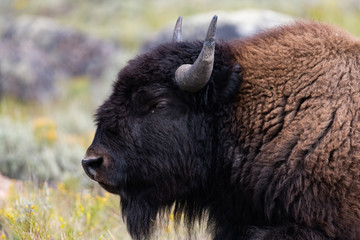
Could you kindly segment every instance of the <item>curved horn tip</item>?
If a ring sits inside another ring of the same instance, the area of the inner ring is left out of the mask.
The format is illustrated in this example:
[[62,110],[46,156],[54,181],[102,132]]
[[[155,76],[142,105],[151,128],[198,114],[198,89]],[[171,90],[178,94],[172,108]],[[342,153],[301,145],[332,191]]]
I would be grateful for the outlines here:
[[210,23],[207,34],[205,42],[206,41],[212,39],[216,38],[215,37],[216,29],[216,27],[218,16],[216,15],[214,15]]
[[183,18],[180,16],[179,16],[175,25],[174,31],[173,34],[173,42],[181,42],[182,40],[182,22]]

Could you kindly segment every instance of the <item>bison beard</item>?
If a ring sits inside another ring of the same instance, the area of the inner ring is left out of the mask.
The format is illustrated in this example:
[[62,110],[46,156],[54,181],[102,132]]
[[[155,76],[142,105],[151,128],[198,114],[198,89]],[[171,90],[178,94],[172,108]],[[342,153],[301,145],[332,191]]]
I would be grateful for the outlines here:
[[197,91],[184,89],[177,84],[175,73],[181,65],[195,63],[203,44],[199,42],[179,42],[164,44],[153,50],[134,59],[120,72],[110,97],[98,110],[96,117],[97,125],[96,135],[83,160],[85,172],[110,192],[120,195],[122,212],[129,231],[134,239],[148,239],[153,230],[156,217],[167,217],[174,210],[175,221],[179,222],[183,213],[190,233],[195,221],[205,218],[214,240],[251,239],[338,239],[355,240],[360,238],[360,140],[360,74],[359,67],[360,45],[358,40],[337,29],[327,25],[314,23],[298,23],[294,25],[272,30],[243,41],[217,42],[212,72],[206,86]]

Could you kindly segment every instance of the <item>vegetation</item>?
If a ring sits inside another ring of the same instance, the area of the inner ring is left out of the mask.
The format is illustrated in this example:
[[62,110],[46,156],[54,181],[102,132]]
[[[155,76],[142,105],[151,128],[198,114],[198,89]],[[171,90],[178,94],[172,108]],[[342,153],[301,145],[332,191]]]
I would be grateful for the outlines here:
[[[6,203],[0,206],[0,240],[12,239],[31,240],[49,239],[70,240],[93,239],[106,240],[129,240],[130,236],[127,233],[120,214],[119,201],[118,197],[105,192],[96,185],[89,187],[85,190],[81,190],[79,184],[73,184],[77,181],[73,179],[68,180],[57,184],[56,186],[50,187],[45,183],[40,186],[30,182],[26,182],[21,185],[13,186],[7,199]],[[158,240],[173,239],[188,239],[188,236],[184,228],[174,228],[174,218],[171,214],[167,223],[159,224],[159,231],[155,233],[154,239]],[[195,239],[207,239],[205,233],[199,233]]]
[[[0,104],[0,173],[12,178],[24,180],[22,184],[13,186],[6,201],[0,202],[0,240],[9,239],[130,239],[121,218],[118,197],[106,193],[84,175],[80,161],[94,134],[94,127],[92,117],[97,105],[105,98],[111,86],[111,81],[116,77],[114,72],[112,76],[106,76],[106,83],[96,84],[87,80],[86,76],[77,78],[59,87],[66,89],[66,93],[58,102],[42,105],[20,102],[14,99],[2,98]],[[99,38],[115,41],[131,53],[123,57],[122,64],[138,50],[142,42],[154,31],[170,22],[174,22],[178,15],[186,16],[200,12],[220,10],[234,10],[248,7],[257,8],[266,8],[290,14],[296,17],[319,20],[336,24],[360,37],[360,4],[355,0],[338,1],[334,0],[317,0],[300,2],[293,0],[287,1],[275,0],[271,1],[233,0],[216,1],[198,0],[191,1],[157,0],[152,1],[144,0],[133,1],[129,0],[116,1],[84,0],[75,1],[69,0],[32,0],[2,0],[0,4],[0,17],[15,17],[28,14],[53,18],[65,25]],[[186,234],[179,229],[179,238],[176,238],[171,215],[170,222],[164,224],[161,231],[154,239],[183,239]],[[206,235],[200,235],[200,239],[206,239]]]
[[0,230],[0,239],[67,239],[130,239],[126,233],[125,226],[121,222],[121,218],[118,204],[119,200],[107,193],[99,194],[99,190],[94,189],[80,192],[76,186],[75,189],[72,181],[60,182],[56,187],[50,187],[45,184],[40,188],[31,183],[26,183],[21,187],[17,186],[12,188],[6,204],[0,210],[0,222],[2,226],[2,230]]
[[101,38],[115,40],[123,45],[127,49],[135,53],[139,46],[152,32],[168,23],[174,22],[178,15],[187,16],[201,12],[225,10],[232,11],[245,8],[264,8],[282,12],[298,17],[334,23],[339,25],[356,35],[360,35],[360,29],[357,27],[360,20],[360,3],[356,0],[346,0],[342,1],[332,0],[311,0],[307,1],[285,0],[258,0],[260,1],[246,0],[239,1],[233,0],[225,0],[221,1],[211,0],[198,0],[188,1],[166,0],[136,0],[138,1],[126,0],[119,1],[113,0],[105,0],[107,1],[93,0],[89,1],[85,0],[74,1],[70,0],[51,0],[47,1],[35,0],[31,1],[25,0],[3,0],[0,4],[0,14],[5,14],[18,15],[29,14],[54,18],[67,25]]

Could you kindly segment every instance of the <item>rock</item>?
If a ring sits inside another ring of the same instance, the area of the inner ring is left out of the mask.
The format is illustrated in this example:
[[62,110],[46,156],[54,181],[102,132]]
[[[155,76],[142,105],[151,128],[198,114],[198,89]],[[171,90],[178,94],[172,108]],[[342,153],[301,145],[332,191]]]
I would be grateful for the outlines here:
[[[240,38],[244,38],[272,27],[292,22],[294,19],[289,16],[268,10],[240,10],[242,11],[230,12],[215,12],[183,17],[183,30],[182,32],[184,40],[202,40],[205,38],[207,29],[210,21],[213,16],[217,14],[218,18],[216,36],[217,39],[230,40]],[[173,22],[158,32],[142,46],[142,50],[143,52],[147,51],[161,43],[171,41],[176,18]]]
[[0,38],[0,94],[10,95],[24,101],[33,100],[41,102],[52,100],[58,96],[57,82],[80,76],[86,76],[90,79],[99,79],[105,70],[111,63],[117,52],[121,51],[120,47],[113,43],[93,38],[69,28],[63,26],[59,23],[51,19],[37,17],[23,16],[11,21],[7,21],[2,26]]

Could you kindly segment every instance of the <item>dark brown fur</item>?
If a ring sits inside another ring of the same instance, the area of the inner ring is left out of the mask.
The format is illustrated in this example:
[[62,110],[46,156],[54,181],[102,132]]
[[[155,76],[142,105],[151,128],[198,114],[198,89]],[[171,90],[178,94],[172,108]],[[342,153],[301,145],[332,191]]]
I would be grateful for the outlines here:
[[262,196],[265,212],[269,220],[281,222],[285,216],[300,224],[324,230],[329,237],[360,239],[360,71],[359,67],[360,49],[360,41],[334,27],[317,23],[299,23],[295,25],[276,29],[248,40],[233,42],[237,60],[243,69],[243,80],[236,103],[236,115],[232,121],[240,130],[238,143],[247,153],[247,161],[239,167],[235,161],[233,181],[254,190],[254,201]]

